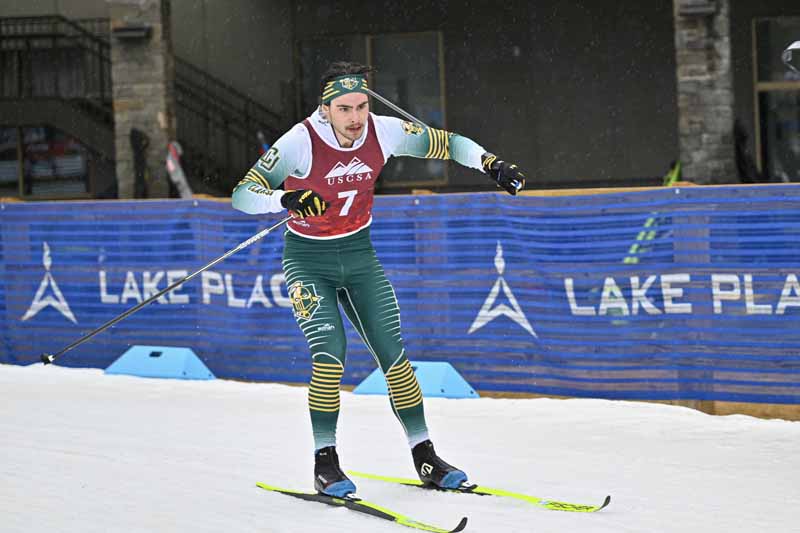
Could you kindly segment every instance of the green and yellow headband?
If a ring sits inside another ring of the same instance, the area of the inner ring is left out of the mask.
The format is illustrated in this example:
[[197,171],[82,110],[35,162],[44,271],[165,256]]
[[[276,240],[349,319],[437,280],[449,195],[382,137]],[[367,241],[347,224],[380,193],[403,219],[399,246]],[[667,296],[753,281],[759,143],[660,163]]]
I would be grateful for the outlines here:
[[361,74],[350,74],[337,77],[325,84],[322,95],[322,103],[328,105],[335,98],[348,93],[362,93],[367,94],[368,85],[366,77]]

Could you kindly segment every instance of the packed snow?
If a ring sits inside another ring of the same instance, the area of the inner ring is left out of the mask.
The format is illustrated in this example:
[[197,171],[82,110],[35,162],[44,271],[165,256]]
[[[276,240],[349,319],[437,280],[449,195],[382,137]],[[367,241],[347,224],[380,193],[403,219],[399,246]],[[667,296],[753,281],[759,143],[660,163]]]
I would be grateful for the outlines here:
[[[28,367],[0,365],[0,532],[304,532],[401,532],[413,530],[380,519],[264,491],[255,486],[256,481],[298,489],[312,489],[312,444],[305,388],[262,383],[166,380],[107,375],[97,369],[74,369],[36,364]],[[577,532],[800,532],[800,517],[795,504],[800,500],[800,423],[738,416],[715,417],[680,407],[615,400],[486,399],[426,399],[426,414],[435,445],[444,459],[464,469],[475,483],[574,503],[599,504],[607,493],[614,499],[609,507],[593,515],[548,511],[524,502],[491,497],[431,492],[369,480],[355,479],[361,497],[422,521],[453,528],[462,516],[470,517],[466,531],[486,533],[519,532],[554,533]],[[343,468],[414,478],[410,452],[386,397],[344,394],[342,398],[338,449]]]

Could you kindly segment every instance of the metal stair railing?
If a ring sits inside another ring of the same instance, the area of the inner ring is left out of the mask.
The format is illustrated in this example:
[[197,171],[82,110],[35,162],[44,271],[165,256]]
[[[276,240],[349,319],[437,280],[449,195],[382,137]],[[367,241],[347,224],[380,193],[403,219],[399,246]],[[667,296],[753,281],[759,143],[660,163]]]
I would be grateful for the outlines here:
[[283,121],[280,115],[186,61],[175,57],[175,92],[177,111],[178,137],[186,152],[184,159],[193,169],[204,171],[201,175],[206,185],[219,189],[228,194],[259,156],[257,132],[262,131],[267,139],[274,141],[280,134]]
[[[178,138],[184,150],[183,163],[187,174],[201,180],[203,185],[227,194],[259,155],[257,139],[257,132],[262,131],[267,139],[275,140],[280,133],[284,121],[280,115],[224,82],[178,56],[174,56],[175,92]],[[110,27],[107,19],[79,19],[74,21],[108,42]]]
[[[111,92],[109,48],[104,41],[68,19],[55,16],[42,17],[17,17],[0,19],[0,51],[11,56],[18,54],[38,55],[39,65],[35,65],[26,60],[18,63],[28,70],[19,69],[12,73],[18,76],[19,84],[4,84],[3,97],[21,97],[54,96],[68,98],[77,92],[77,88],[66,85],[56,76],[47,76],[48,72],[40,73],[44,79],[37,83],[33,83],[31,77],[36,74],[30,70],[35,66],[48,67],[46,53],[64,49],[84,53],[90,55],[88,65],[85,60],[81,63],[82,75],[79,95],[111,103]],[[52,59],[57,60],[64,59],[53,54]]]
[[[110,25],[108,19],[82,19],[72,20],[57,16],[0,18],[0,99],[58,98],[78,107],[108,126],[113,125],[113,113],[110,50]],[[178,139],[184,149],[183,163],[188,175],[203,182],[204,188],[227,194],[259,155],[257,132],[262,131],[267,139],[274,141],[281,132],[284,121],[280,115],[222,81],[184,60],[175,57],[175,93]]]
[[58,16],[26,17],[0,18],[0,99],[22,99],[55,98],[79,107],[88,113],[93,119],[111,125],[113,121],[109,44],[71,20]]
[[70,19],[74,23],[93,35],[107,42],[109,37],[110,29],[110,18],[82,18],[80,19]]

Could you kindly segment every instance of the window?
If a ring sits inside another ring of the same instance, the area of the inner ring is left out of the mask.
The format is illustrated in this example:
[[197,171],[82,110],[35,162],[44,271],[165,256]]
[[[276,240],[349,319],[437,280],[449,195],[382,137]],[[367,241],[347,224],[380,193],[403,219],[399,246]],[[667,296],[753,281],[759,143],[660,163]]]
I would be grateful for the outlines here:
[[19,145],[18,128],[7,128],[0,127],[0,196],[19,196]]
[[[300,88],[298,116],[304,117],[311,113],[319,101],[319,80],[329,63],[336,60],[346,60],[373,65],[378,69],[371,76],[370,85],[373,90],[432,127],[446,128],[444,94],[444,73],[442,35],[438,32],[340,36],[329,38],[305,40],[300,43],[300,65],[302,84]],[[378,188],[394,188],[414,186],[441,185],[447,183],[447,163],[442,161],[403,157],[390,159],[381,174]],[[373,99],[371,103],[372,111],[378,114],[399,115]]]
[[20,196],[33,199],[80,198],[90,196],[90,170],[96,158],[80,141],[58,129],[48,126],[27,126],[23,127],[0,127],[0,196]]
[[800,35],[800,18],[783,18],[757,19],[754,24],[754,50],[756,141],[759,168],[774,181],[800,182],[800,74],[789,69],[781,62],[781,53],[788,45],[797,40]]
[[[441,36],[438,32],[378,35],[369,38],[370,62],[378,67],[371,84],[377,93],[432,127],[446,129],[445,120],[443,86],[443,66]],[[416,185],[439,185],[447,183],[446,162],[403,157],[391,159],[381,176],[385,187]],[[397,114],[375,101],[373,105],[377,113],[393,115]]]
[[39,127],[23,127],[22,153],[23,157],[23,193],[27,196],[67,197],[79,196],[88,192],[88,156],[86,148],[76,139],[57,129],[47,126]]

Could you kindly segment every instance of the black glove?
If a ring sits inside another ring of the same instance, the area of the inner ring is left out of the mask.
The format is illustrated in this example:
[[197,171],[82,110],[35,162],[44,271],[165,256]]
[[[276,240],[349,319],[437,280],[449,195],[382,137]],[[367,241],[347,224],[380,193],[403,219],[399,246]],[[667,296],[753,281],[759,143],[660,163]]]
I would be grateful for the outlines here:
[[525,176],[516,165],[497,159],[496,155],[489,153],[485,153],[481,158],[482,164],[487,174],[496,182],[497,186],[502,188],[512,195],[516,195],[525,186]]
[[319,194],[312,190],[290,190],[285,192],[281,199],[281,205],[294,213],[295,217],[302,218],[323,215],[327,209],[327,203]]

